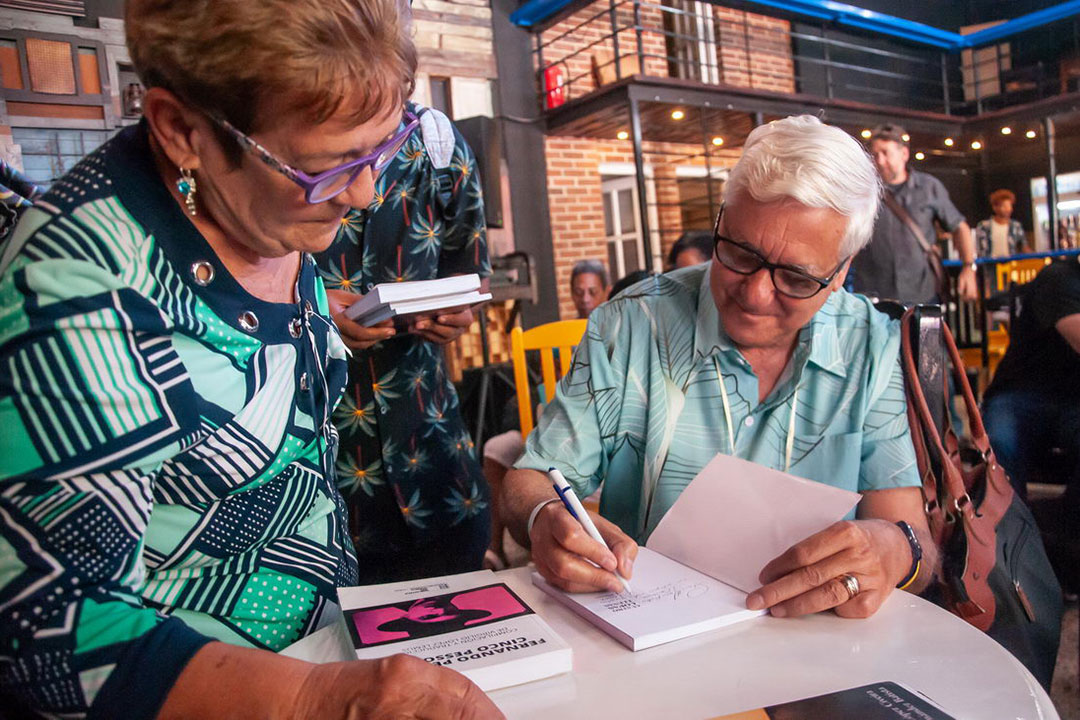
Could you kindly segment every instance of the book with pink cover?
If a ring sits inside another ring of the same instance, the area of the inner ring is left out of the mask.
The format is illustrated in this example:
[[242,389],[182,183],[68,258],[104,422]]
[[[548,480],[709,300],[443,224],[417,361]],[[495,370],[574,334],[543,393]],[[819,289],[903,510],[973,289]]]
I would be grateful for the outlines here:
[[490,570],[373,586],[339,588],[339,596],[349,636],[358,659],[372,659],[404,652],[463,673],[485,691],[522,683],[570,671],[572,667],[572,650],[509,586],[499,581]]
[[549,584],[536,571],[531,576],[536,586],[635,651],[747,620],[766,613],[746,609],[746,595],[759,587],[758,575],[765,565],[791,546],[843,518],[857,503],[861,495],[801,478],[720,453],[691,482],[656,527],[634,563],[630,593],[567,593]]

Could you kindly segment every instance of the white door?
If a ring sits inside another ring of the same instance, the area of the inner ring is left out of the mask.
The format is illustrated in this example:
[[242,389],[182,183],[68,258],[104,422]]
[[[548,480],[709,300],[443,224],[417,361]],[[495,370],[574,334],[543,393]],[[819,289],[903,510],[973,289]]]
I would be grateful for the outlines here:
[[719,65],[717,55],[717,38],[711,3],[698,0],[665,0],[664,5],[670,8],[672,35],[668,38],[669,54],[675,60],[677,77],[715,84],[719,82]]
[[605,230],[608,252],[608,265],[613,281],[623,277],[629,273],[646,267],[638,210],[638,197],[636,179],[632,176],[607,179],[602,180],[603,205]]

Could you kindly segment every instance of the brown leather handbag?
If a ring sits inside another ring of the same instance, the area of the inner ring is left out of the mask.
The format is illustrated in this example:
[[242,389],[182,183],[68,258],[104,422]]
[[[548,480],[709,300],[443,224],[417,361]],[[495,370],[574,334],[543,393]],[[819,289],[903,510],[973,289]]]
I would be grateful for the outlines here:
[[[1063,604],[1061,592],[1029,509],[1015,493],[1004,469],[996,461],[951,331],[937,314],[941,341],[948,358],[932,358],[933,348],[912,349],[919,330],[915,318],[918,308],[906,311],[902,319],[902,358],[910,427],[920,475],[925,509],[930,531],[941,557],[941,574],[926,596],[999,641],[1029,668],[1044,686],[1049,687],[1056,658]],[[926,397],[929,392],[940,403],[947,393],[943,370],[951,364],[956,388],[961,392],[968,420],[971,447],[962,448],[947,412],[939,412],[943,429],[939,428]],[[935,387],[926,387],[927,375],[919,370],[928,363],[938,362]]]

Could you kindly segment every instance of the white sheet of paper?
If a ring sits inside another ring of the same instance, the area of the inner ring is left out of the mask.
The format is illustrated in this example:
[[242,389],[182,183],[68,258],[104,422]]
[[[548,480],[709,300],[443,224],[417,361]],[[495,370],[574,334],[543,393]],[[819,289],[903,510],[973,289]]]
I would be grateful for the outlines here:
[[307,636],[280,651],[281,655],[315,663],[326,663],[353,660],[356,656],[346,628],[343,619],[330,625],[326,626]]
[[757,576],[767,563],[798,542],[842,519],[862,497],[857,493],[801,478],[727,455],[717,454],[688,485],[651,535],[647,547],[748,593],[761,586]]

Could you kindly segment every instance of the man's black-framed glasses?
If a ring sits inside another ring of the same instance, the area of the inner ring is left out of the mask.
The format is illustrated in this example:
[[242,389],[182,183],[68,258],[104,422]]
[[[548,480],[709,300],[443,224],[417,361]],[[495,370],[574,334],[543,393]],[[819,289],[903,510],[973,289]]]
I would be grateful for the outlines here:
[[827,278],[820,278],[788,265],[771,263],[756,250],[720,234],[719,229],[725,206],[721,206],[714,228],[714,254],[718,261],[727,269],[738,274],[748,276],[754,274],[763,268],[768,270],[776,290],[785,296],[795,299],[805,299],[815,296],[832,282],[849,258],[844,258]]

